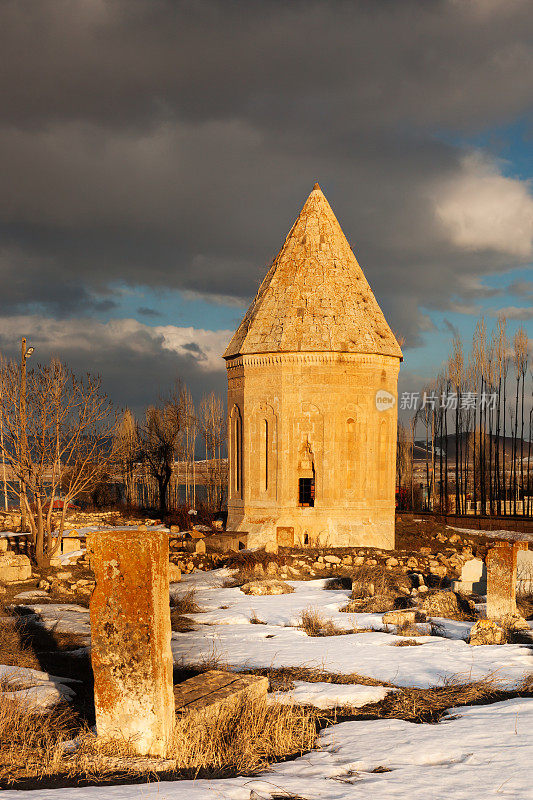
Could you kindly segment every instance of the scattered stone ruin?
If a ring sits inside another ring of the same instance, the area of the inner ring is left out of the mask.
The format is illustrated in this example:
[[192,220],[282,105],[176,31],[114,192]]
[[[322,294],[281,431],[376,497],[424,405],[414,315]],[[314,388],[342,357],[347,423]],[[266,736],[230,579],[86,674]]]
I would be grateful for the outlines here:
[[248,546],[376,547],[394,549],[397,379],[402,352],[384,316],[334,214],[318,184],[313,189],[242,322],[225,351],[228,379],[229,448],[228,530],[248,532]]
[[128,740],[138,755],[164,756],[173,730],[175,717],[172,674],[173,664],[170,646],[171,634],[169,600],[169,556],[168,533],[134,529],[130,531],[101,531],[88,534],[87,543],[96,582],[90,605],[96,722],[98,736]]

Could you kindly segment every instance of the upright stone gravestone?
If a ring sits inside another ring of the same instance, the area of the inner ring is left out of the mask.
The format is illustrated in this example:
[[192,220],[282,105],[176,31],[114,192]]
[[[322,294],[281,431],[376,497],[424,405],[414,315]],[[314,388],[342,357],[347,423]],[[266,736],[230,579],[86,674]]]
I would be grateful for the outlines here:
[[487,619],[501,620],[509,616],[517,615],[516,597],[517,565],[517,551],[527,549],[527,543],[506,541],[499,541],[488,551],[486,560],[487,568]]
[[175,721],[175,711],[173,691],[169,591],[169,556],[168,535],[160,531],[101,531],[88,534],[88,548],[96,582],[90,605],[96,724],[99,737],[127,739],[139,755],[165,756]]

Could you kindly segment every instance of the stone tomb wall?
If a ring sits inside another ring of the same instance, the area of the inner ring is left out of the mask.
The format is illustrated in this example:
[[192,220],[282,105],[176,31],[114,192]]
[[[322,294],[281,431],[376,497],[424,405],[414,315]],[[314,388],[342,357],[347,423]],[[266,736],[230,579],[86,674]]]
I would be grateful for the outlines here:
[[[288,353],[241,357],[228,362],[228,386],[230,471],[228,529],[248,532],[248,547],[259,547],[275,541],[284,546],[318,546],[323,547],[368,546],[389,549],[394,548],[394,524],[397,409],[395,404],[383,411],[376,408],[376,393],[382,389],[396,398],[399,359],[387,356],[340,353]],[[314,481],[314,495],[311,503],[301,504],[299,479]]]

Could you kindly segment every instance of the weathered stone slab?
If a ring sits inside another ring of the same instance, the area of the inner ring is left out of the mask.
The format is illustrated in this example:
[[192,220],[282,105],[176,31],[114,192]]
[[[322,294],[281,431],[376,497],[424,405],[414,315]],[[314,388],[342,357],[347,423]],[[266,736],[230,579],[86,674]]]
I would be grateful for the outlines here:
[[168,534],[161,531],[101,531],[89,534],[87,541],[91,564],[95,574],[96,585],[91,600],[92,657],[97,731],[99,736],[126,739],[139,755],[164,756],[174,727],[174,700],[172,686],[172,666],[169,597],[169,559]]
[[452,582],[452,590],[467,593],[486,594],[487,588],[487,574],[485,562],[477,557],[465,562],[462,568],[460,580]]
[[486,560],[487,568],[487,619],[500,620],[517,614],[516,600],[517,556],[518,551],[527,549],[527,543],[506,541],[498,541],[495,546],[488,551]]
[[80,534],[75,530],[71,530],[68,534],[63,536],[61,544],[62,553],[65,554],[75,552],[82,548],[82,540]]
[[15,553],[10,551],[0,553],[0,583],[13,583],[20,582],[30,579],[32,573],[31,564],[29,559],[26,555]]
[[248,695],[254,698],[266,697],[268,686],[268,678],[262,676],[238,674],[219,670],[212,670],[189,679],[174,687],[175,706],[177,714],[184,715],[193,712],[217,712],[227,702],[232,702],[242,696]]

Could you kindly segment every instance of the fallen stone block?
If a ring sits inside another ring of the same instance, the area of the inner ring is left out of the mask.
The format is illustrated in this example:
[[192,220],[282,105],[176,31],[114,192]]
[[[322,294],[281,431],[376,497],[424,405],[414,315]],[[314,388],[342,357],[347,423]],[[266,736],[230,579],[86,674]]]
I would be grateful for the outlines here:
[[8,551],[0,554],[0,582],[9,584],[10,583],[22,582],[31,578],[32,572],[31,563],[29,559],[26,555]]
[[246,675],[219,670],[212,670],[189,679],[174,687],[174,693],[176,714],[181,716],[195,712],[218,713],[226,704],[235,702],[245,697],[256,699],[266,698],[268,687],[268,677],[252,675]]
[[505,643],[507,639],[506,633],[503,627],[492,620],[486,619],[481,619],[475,623],[471,630],[469,643],[474,646],[487,645],[500,645]]
[[427,595],[419,605],[429,616],[460,620],[467,618],[474,619],[476,615],[476,610],[474,604],[460,595],[452,591],[438,591]]
[[382,616],[382,622],[385,624],[390,624],[398,626],[401,625],[427,621],[425,612],[418,609],[406,609],[404,610],[395,610],[387,612]]
[[181,571],[180,567],[170,561],[169,566],[169,582],[172,583],[181,582]]
[[249,595],[278,595],[295,592],[294,590],[290,585],[283,581],[277,580],[261,580],[257,581],[253,581],[243,584],[240,588],[243,593]]

